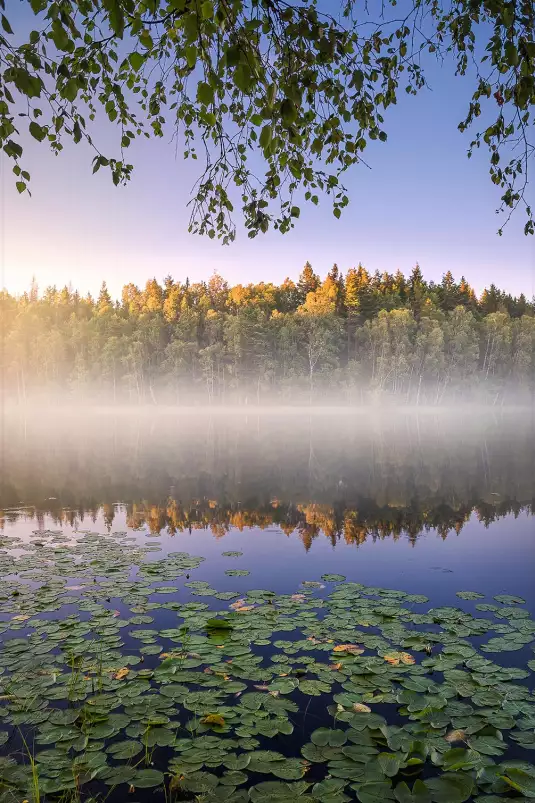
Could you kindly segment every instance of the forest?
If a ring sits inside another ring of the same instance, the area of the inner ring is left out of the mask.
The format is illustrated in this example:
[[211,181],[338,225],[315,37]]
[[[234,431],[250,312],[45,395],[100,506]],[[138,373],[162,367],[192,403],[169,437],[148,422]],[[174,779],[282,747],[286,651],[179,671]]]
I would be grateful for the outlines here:
[[343,274],[335,264],[322,281],[308,261],[296,282],[288,278],[280,285],[264,283],[231,286],[217,273],[204,282],[150,279],[142,290],[133,284],[124,285],[121,300],[113,300],[104,282],[97,298],[67,288],[48,287],[41,293],[36,281],[21,297],[0,292],[0,311],[3,348],[0,356],[4,398],[19,404],[32,400],[56,399],[98,403],[170,405],[201,404],[370,404],[378,401],[420,405],[442,405],[460,401],[496,404],[528,404],[535,390],[535,303],[524,296],[513,297],[492,284],[478,296],[464,277],[457,281],[449,270],[439,284],[425,279],[418,264],[410,274],[370,273],[361,265]]

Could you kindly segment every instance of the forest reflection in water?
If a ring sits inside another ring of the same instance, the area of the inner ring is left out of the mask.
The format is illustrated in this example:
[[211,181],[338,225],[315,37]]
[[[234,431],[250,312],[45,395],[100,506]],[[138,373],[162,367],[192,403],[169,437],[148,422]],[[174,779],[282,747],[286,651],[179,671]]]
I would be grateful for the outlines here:
[[66,412],[59,416],[44,415],[14,416],[4,431],[0,495],[1,523],[29,517],[42,527],[45,520],[78,529],[101,517],[107,529],[117,528],[119,519],[129,528],[171,534],[207,528],[218,538],[233,529],[273,528],[298,535],[307,551],[316,538],[359,545],[369,539],[408,537],[413,542],[432,529],[444,538],[450,533],[459,533],[474,514],[484,526],[508,514],[533,513],[535,496],[535,430],[533,416],[506,413],[463,415],[459,412],[375,415],[327,410],[314,413],[293,410],[288,416],[275,411],[252,414],[202,414],[167,412]]

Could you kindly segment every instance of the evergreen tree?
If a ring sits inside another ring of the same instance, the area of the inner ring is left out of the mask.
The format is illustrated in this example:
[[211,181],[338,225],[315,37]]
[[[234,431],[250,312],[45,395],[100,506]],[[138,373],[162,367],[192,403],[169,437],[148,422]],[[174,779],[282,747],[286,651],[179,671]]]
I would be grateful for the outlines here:
[[441,283],[437,289],[437,294],[440,306],[443,311],[451,311],[460,303],[460,289],[457,285],[451,272],[448,270],[443,276]]
[[417,320],[420,318],[427,288],[418,262],[410,274],[409,283],[409,294],[408,294],[410,306],[414,315]]
[[103,281],[101,287],[98,298],[97,303],[97,309],[99,314],[104,314],[102,313],[109,312],[113,307],[113,302],[105,281]]
[[493,313],[498,312],[502,299],[502,295],[493,282],[488,289],[485,288],[482,294],[479,305],[482,312],[486,315]]
[[320,279],[314,272],[310,263],[307,261],[300,275],[297,283],[300,299],[300,303],[304,303],[308,294],[317,290],[320,285]]

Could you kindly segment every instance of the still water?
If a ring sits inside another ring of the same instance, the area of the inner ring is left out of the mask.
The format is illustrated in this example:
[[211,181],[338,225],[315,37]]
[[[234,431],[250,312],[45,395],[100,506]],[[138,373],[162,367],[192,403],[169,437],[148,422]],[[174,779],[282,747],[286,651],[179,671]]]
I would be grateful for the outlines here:
[[[336,411],[205,415],[66,411],[62,415],[14,416],[4,428],[0,498],[0,580],[10,590],[0,597],[0,638],[28,670],[25,655],[39,643],[26,619],[80,617],[70,647],[78,655],[89,638],[103,638],[110,650],[104,694],[137,682],[169,683],[156,673],[173,658],[173,628],[192,615],[191,633],[207,627],[194,606],[200,601],[208,610],[253,617],[248,644],[256,644],[266,660],[275,660],[269,634],[257,622],[268,602],[286,616],[303,606],[331,606],[330,639],[321,637],[323,619],[299,619],[297,635],[273,630],[292,655],[292,643],[306,645],[302,634],[325,652],[327,643],[350,639],[350,632],[335,624],[362,609],[358,622],[403,646],[413,638],[391,630],[390,617],[407,615],[370,608],[364,597],[401,601],[413,597],[413,628],[447,622],[451,606],[477,619],[459,623],[452,629],[478,648],[488,637],[479,634],[475,600],[493,605],[495,596],[511,595],[508,624],[496,630],[518,640],[513,651],[487,657],[507,667],[524,667],[532,657],[530,629],[513,630],[517,597],[529,617],[535,617],[535,428],[532,415],[436,413],[377,416]],[[153,786],[178,799],[275,801],[297,796],[322,801],[404,799],[403,750],[390,735],[384,750],[393,750],[402,769],[393,773],[366,763],[366,776],[337,762],[348,757],[331,755],[327,773],[316,774],[318,759],[299,771],[290,763],[277,775],[259,755],[239,784],[243,756],[228,762],[232,784],[197,776],[208,768],[189,762],[166,730],[152,759],[116,769],[113,744],[124,735],[119,726],[100,732],[111,739],[111,759],[92,773],[85,765],[75,789],[82,799],[100,795],[103,781],[115,802],[123,799],[126,781],[134,794]],[[291,731],[261,731],[240,712],[242,748],[278,750],[286,761],[309,760],[314,727],[333,727],[327,712],[331,697],[323,663],[294,686],[276,686],[290,673],[250,669],[225,676],[238,697],[260,687],[269,695],[289,695]],[[386,727],[399,722],[384,703],[401,702],[389,692],[378,697],[378,687],[354,685],[357,675],[335,663],[329,666],[341,688],[360,694],[352,700],[386,716]],[[484,793],[517,795],[512,779],[463,790],[429,786],[427,800],[471,800]],[[19,714],[0,708],[0,751],[11,758],[22,746],[12,727]],[[136,679],[136,638],[100,620],[111,612],[125,626],[147,630],[143,671]],[[223,711],[226,726],[195,725],[190,734],[225,733],[235,716],[224,700],[212,699],[204,717]],[[205,636],[196,635],[198,648],[181,647],[180,660],[218,666],[213,647],[204,657]],[[62,773],[42,771],[46,800],[73,788]],[[506,755],[525,764],[504,772],[529,773],[529,743],[513,746]],[[54,640],[54,661],[68,654],[51,623],[36,635]],[[85,731],[66,742],[69,759],[92,744]],[[513,724],[499,719],[472,727],[486,738]],[[96,691],[90,661],[85,679],[93,684],[67,703],[69,708]],[[452,770],[470,785],[475,765],[466,759]],[[455,724],[455,714],[429,727],[433,739]],[[191,691],[199,688],[200,673],[187,673],[181,662],[179,672]],[[355,632],[352,639],[382,653],[384,643]],[[51,744],[60,734],[38,725],[37,743]],[[44,604],[29,601],[31,584],[45,588]],[[487,755],[477,737],[468,747],[472,755]],[[79,630],[88,612],[97,636]],[[338,701],[355,741],[358,728]],[[417,619],[430,608],[441,611],[436,619]],[[307,788],[294,785],[313,768]],[[0,760],[0,801],[13,799],[3,790]],[[8,788],[22,790],[24,781],[8,780]],[[134,717],[123,697],[118,710]],[[131,723],[126,735],[144,739]],[[378,739],[377,723],[369,723],[369,732]],[[472,599],[455,596],[462,591],[476,592]],[[180,771],[170,754],[186,761]],[[432,762],[443,766],[441,747]],[[514,712],[534,717],[529,706]],[[258,597],[258,588],[277,597]],[[261,786],[285,782],[290,788]],[[123,678],[114,663],[128,670]]]
[[344,573],[355,580],[416,590],[441,600],[454,589],[477,583],[494,595],[512,586],[533,601],[532,574],[535,564],[535,425],[532,417],[505,415],[462,418],[460,414],[363,418],[335,411],[322,414],[204,415],[94,414],[16,418],[5,431],[0,528],[24,538],[34,529],[61,528],[65,534],[88,529],[104,533],[119,529],[132,532],[138,542],[158,536],[163,550],[195,550],[216,563],[221,550],[241,550],[252,575],[244,587],[267,581],[276,591],[286,591],[306,577],[327,571]]

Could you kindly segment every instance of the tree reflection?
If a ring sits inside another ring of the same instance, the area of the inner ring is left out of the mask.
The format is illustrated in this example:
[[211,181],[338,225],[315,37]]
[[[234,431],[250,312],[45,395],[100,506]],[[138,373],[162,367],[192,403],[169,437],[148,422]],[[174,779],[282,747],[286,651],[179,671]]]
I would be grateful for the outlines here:
[[6,460],[0,488],[0,503],[4,509],[0,524],[25,515],[42,527],[46,515],[58,526],[87,527],[101,519],[110,532],[116,525],[117,513],[125,514],[128,527],[172,534],[208,528],[218,539],[231,529],[276,528],[289,535],[296,533],[307,551],[316,538],[327,538],[334,546],[341,540],[357,546],[368,540],[405,537],[414,545],[420,536],[433,529],[443,538],[459,535],[473,513],[484,526],[505,516],[534,511],[535,467],[533,424],[530,420],[501,418],[465,420],[461,429],[457,417],[394,417],[364,421],[350,417],[334,420],[333,412],[320,416],[222,417],[208,420],[198,417],[179,423],[174,419],[105,416],[82,421],[77,417],[55,422],[35,418],[7,429],[4,444]]

